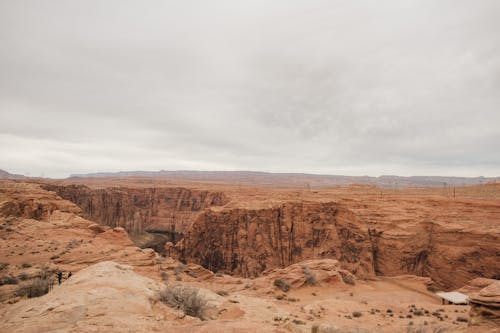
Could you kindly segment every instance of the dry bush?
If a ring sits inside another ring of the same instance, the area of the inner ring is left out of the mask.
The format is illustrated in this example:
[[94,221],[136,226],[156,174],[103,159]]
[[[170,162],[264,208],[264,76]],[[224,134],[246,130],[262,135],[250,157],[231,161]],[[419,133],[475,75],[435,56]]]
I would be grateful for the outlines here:
[[318,284],[318,282],[314,274],[310,269],[308,266],[304,265],[300,267],[302,268],[302,269],[306,279],[306,284],[309,285],[314,286]]
[[49,292],[49,288],[50,282],[48,279],[36,278],[29,284],[24,285],[16,291],[16,295],[22,297],[27,296],[28,298],[39,297],[44,295],[48,293]]
[[427,285],[426,289],[430,292],[435,293],[440,291],[440,290],[437,286],[430,284],[431,285]]
[[275,279],[273,283],[276,287],[284,292],[288,292],[291,288],[290,284],[286,281],[282,279]]
[[0,276],[0,286],[5,285],[15,285],[19,283],[18,279],[9,275],[4,275]]
[[169,278],[169,276],[167,272],[163,271],[160,274],[161,277],[164,282],[167,282]]
[[208,306],[208,302],[203,296],[199,294],[199,289],[191,286],[166,286],[160,293],[160,300],[172,307],[182,310],[187,315],[196,317],[202,320],[206,320],[206,313]]
[[358,318],[362,316],[362,313],[358,311],[356,311],[352,313],[352,315],[354,318]]
[[354,278],[349,275],[341,275],[342,277],[343,282],[350,285],[355,285],[356,283]]

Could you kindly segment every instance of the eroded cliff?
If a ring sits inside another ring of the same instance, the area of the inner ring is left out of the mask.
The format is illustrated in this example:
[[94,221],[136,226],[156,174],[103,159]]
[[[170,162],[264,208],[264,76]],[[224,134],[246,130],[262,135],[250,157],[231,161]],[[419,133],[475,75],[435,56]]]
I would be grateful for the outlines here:
[[124,226],[128,231],[157,230],[180,234],[184,238],[175,245],[163,238],[160,242],[141,239],[136,244],[143,242],[166,255],[172,255],[186,262],[198,263],[209,269],[249,277],[257,276],[266,269],[279,268],[307,259],[320,258],[338,259],[342,266],[360,277],[374,274],[388,276],[408,274],[430,277],[443,289],[457,288],[473,278],[497,276],[500,269],[500,202],[471,199],[455,199],[433,196],[393,194],[370,188],[343,189],[304,193],[296,191],[261,189],[222,188],[214,186],[205,189],[182,187],[127,187],[123,186],[89,187],[82,184],[64,185],[49,184],[44,187],[77,204],[86,218],[111,226]]
[[303,260],[313,258],[334,258],[340,260],[345,267],[359,276],[365,276],[373,273],[371,246],[367,235],[367,229],[357,222],[353,214],[333,203],[297,202],[289,202],[273,208],[252,210],[246,209],[233,209],[216,212],[209,210],[202,214],[185,234],[183,240],[177,245],[178,255],[183,260],[198,263],[211,270],[246,276],[255,277],[268,268],[284,267]]
[[42,186],[48,190],[53,191],[63,198],[72,201],[82,209],[84,217],[98,222],[104,225],[115,227],[119,226],[124,227],[129,233],[136,233],[148,230],[163,231],[173,233],[182,233],[196,217],[201,212],[207,207],[224,205],[228,200],[224,192],[196,190],[178,187],[150,187],[146,188],[136,187],[118,187],[94,188],[84,185],[60,185],[46,184]]

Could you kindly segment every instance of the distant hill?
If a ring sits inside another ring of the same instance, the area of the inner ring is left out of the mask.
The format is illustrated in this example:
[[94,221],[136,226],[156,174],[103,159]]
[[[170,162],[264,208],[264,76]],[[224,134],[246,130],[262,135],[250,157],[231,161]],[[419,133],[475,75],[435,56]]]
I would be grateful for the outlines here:
[[22,179],[26,178],[26,176],[18,174],[12,174],[4,170],[0,169],[0,179]]
[[373,185],[386,188],[431,187],[457,186],[474,185],[495,181],[499,181],[500,177],[454,177],[432,176],[418,176],[406,177],[387,175],[378,177],[362,176],[324,175],[297,173],[276,173],[245,171],[162,171],[137,171],[103,172],[84,174],[75,174],[70,176],[70,178],[113,178],[136,177],[152,177],[167,178],[175,180],[198,182],[229,183],[295,187],[300,186],[330,186],[356,184],[360,184]]

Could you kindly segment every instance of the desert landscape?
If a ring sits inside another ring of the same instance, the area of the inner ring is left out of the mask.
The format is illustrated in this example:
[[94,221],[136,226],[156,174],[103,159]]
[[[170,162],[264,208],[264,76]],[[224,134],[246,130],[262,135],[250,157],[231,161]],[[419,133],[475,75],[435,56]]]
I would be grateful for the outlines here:
[[0,333],[484,333],[500,333],[500,0],[438,0],[183,0],[0,0]]
[[[393,189],[364,184],[290,187],[192,181],[159,177],[83,177],[58,180],[11,177],[0,181],[1,243],[0,330],[7,332],[118,332],[130,331],[261,332],[496,332],[499,328],[500,280],[500,181],[454,188],[428,187]],[[466,305],[443,304],[437,292],[457,291],[470,297]],[[63,272],[62,283],[58,285],[57,272]]]

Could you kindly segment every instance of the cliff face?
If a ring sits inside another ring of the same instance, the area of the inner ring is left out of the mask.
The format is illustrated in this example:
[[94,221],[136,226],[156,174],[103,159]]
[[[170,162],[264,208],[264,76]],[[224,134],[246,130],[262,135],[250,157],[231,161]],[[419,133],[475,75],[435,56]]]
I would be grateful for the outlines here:
[[[356,193],[356,195],[342,193],[333,200],[331,195],[312,200],[292,199],[292,194],[260,193],[229,192],[228,196],[223,191],[189,189],[178,187],[117,187],[93,188],[82,185],[51,185],[44,187],[77,204],[83,211],[84,217],[109,226],[123,226],[131,233],[147,230],[157,230],[168,233],[167,237],[159,237],[152,242],[147,239],[135,239],[136,243],[147,243],[146,247],[154,247],[158,250],[187,262],[198,263],[209,269],[249,277],[257,276],[268,268],[281,268],[308,259],[338,259],[342,266],[360,277],[373,274],[388,276],[407,274],[430,277],[443,289],[459,288],[472,278],[497,276],[500,269],[500,203],[493,201],[451,199],[427,196],[406,196]],[[5,206],[1,209],[11,215],[29,214],[46,215],[47,209],[30,204],[29,208]],[[260,203],[270,197],[275,199],[273,208]]]
[[[195,262],[211,270],[246,276],[256,276],[268,268],[286,267],[299,261],[314,258],[330,258],[339,260],[343,267],[360,277],[370,274],[389,276],[408,274],[430,277],[443,289],[457,288],[476,277],[494,277],[500,269],[500,235],[495,215],[500,217],[500,206],[484,204],[476,206],[470,202],[438,203],[434,201],[402,202],[388,208],[387,202],[372,204],[361,203],[362,210],[353,202],[289,202],[269,209],[227,209],[220,211],[206,210],[184,234],[184,238],[176,247],[176,253],[181,260]],[[400,212],[407,204],[410,211]]]
[[483,277],[490,278],[498,274],[500,267],[500,224],[499,226],[500,204],[493,202],[484,202],[438,199],[409,198],[408,200],[363,202],[361,206],[351,205],[351,211],[368,225],[374,256],[374,267],[377,274],[391,276],[402,274],[412,274],[431,277],[441,288],[448,289],[459,288],[472,278]]
[[303,260],[313,258],[332,258],[340,260],[343,266],[359,276],[363,276],[373,273],[372,255],[367,230],[357,222],[353,214],[333,203],[291,202],[273,208],[256,210],[234,209],[215,212],[208,210],[202,214],[185,234],[183,240],[177,244],[178,256],[183,260],[198,263],[211,270],[252,277],[257,276],[268,268],[284,267]]
[[120,226],[132,233],[141,232],[145,230],[153,230],[166,231],[174,233],[181,232],[207,207],[222,205],[226,203],[227,199],[224,193],[194,190],[177,187],[173,188],[133,188],[113,187],[96,189],[83,185],[67,185],[63,186],[53,185],[43,185],[45,189],[56,192],[61,197],[77,204],[82,210],[85,218],[96,221],[104,225],[115,227]]
[[412,274],[420,276],[429,276],[442,288],[447,289],[458,288],[474,277],[494,277],[500,268],[500,250],[499,246],[500,238],[498,234],[492,234],[470,230],[466,231],[454,226],[445,226],[434,223],[421,223],[414,226],[408,226],[408,230],[403,234],[394,232],[394,230],[378,231],[371,230],[371,236],[374,252],[374,266],[377,274],[388,276],[403,274]]

